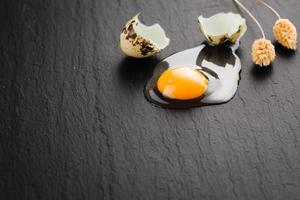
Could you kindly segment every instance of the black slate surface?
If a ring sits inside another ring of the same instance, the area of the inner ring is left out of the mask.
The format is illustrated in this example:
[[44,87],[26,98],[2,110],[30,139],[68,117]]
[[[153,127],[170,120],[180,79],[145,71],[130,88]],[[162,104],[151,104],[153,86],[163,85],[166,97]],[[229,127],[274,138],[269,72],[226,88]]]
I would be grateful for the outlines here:
[[[126,0],[51,0],[1,0],[0,5],[0,194],[1,199],[56,200],[64,199],[145,200],[187,199],[228,200],[300,200],[300,194],[300,81],[300,59],[298,52],[292,53],[276,45],[277,58],[272,67],[266,70],[260,70],[251,64],[250,51],[252,41],[260,36],[257,26],[246,16],[249,28],[242,40],[239,52],[242,62],[242,79],[237,93],[233,100],[226,104],[187,110],[166,110],[155,107],[146,101],[143,95],[143,87],[157,62],[172,53],[199,45],[204,40],[199,35],[196,24],[197,15],[209,16],[221,11],[240,12],[231,0]],[[141,10],[145,23],[150,24],[158,21],[165,29],[171,41],[170,45],[156,57],[140,60],[128,58],[122,54],[118,47],[119,34],[125,21]],[[300,2],[296,0],[268,0],[271,4],[300,28]],[[262,23],[268,37],[273,38],[271,29],[275,18],[268,10],[256,6],[254,1],[242,0]]]

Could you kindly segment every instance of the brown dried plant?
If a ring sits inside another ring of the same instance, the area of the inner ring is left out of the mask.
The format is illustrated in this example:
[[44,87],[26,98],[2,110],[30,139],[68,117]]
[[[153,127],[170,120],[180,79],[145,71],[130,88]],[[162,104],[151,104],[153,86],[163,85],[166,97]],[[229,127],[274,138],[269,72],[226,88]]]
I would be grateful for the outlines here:
[[259,28],[261,32],[262,36],[262,38],[257,39],[253,42],[252,47],[252,51],[251,53],[252,57],[252,61],[257,65],[261,66],[261,67],[270,65],[272,61],[274,61],[276,55],[274,46],[271,42],[270,40],[266,39],[265,34],[262,27],[255,17],[252,14],[239,0],[232,0],[240,7],[252,18]]
[[296,28],[292,22],[288,19],[282,19],[281,17],[275,9],[268,4],[262,0],[256,0],[260,3],[272,11],[277,17],[278,18],[275,23],[273,27],[273,31],[275,39],[283,46],[289,49],[295,50],[297,47],[297,32]]

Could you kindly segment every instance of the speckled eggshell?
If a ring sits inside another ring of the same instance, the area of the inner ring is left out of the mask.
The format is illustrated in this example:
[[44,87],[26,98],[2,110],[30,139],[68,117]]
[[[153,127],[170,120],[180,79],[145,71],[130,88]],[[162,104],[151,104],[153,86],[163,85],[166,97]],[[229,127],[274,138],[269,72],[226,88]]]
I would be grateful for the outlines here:
[[120,47],[121,49],[126,55],[137,58],[143,58],[155,55],[157,53],[161,50],[155,46],[151,41],[144,38],[139,35],[135,32],[135,27],[139,25],[139,23],[138,16],[136,16],[134,17],[128,21],[124,27],[120,36]]

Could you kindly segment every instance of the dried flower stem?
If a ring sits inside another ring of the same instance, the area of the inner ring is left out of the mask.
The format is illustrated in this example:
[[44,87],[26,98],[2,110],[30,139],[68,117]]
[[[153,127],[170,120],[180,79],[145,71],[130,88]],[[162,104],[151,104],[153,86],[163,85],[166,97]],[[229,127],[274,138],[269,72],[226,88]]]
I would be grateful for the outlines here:
[[238,3],[238,7],[239,6],[252,18],[259,28],[261,32],[263,38],[265,39],[265,34],[263,30],[261,25],[260,24],[257,20],[247,8],[238,0],[233,0],[237,5]]
[[263,5],[271,10],[278,18],[279,19],[281,19],[281,17],[277,11],[272,7],[268,4],[262,0],[257,0],[258,2],[263,4]]

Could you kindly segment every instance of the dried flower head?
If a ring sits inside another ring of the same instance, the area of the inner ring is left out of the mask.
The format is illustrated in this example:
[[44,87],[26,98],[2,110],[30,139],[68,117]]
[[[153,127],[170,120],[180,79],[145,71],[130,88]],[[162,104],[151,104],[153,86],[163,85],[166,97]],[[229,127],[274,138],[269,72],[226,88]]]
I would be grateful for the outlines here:
[[291,49],[295,50],[297,47],[297,31],[295,26],[287,19],[278,19],[275,24],[273,28],[273,32],[276,39],[280,44],[289,49]]
[[297,32],[296,28],[292,22],[287,19],[282,19],[278,12],[272,7],[268,4],[266,3],[262,0],[259,0],[257,1],[266,7],[270,10],[276,15],[278,19],[273,27],[273,31],[275,39],[283,46],[289,49],[291,49],[295,50],[297,47]]
[[271,41],[263,38],[255,40],[252,46],[252,59],[254,63],[262,67],[263,66],[268,66],[275,58],[275,49]]
[[250,16],[260,29],[262,36],[262,38],[258,39],[256,39],[252,45],[252,61],[256,64],[262,67],[263,66],[267,66],[271,64],[271,63],[275,58],[275,49],[273,45],[269,39],[268,41],[265,37],[265,34],[261,25],[248,9],[238,0],[232,0],[237,4]]

